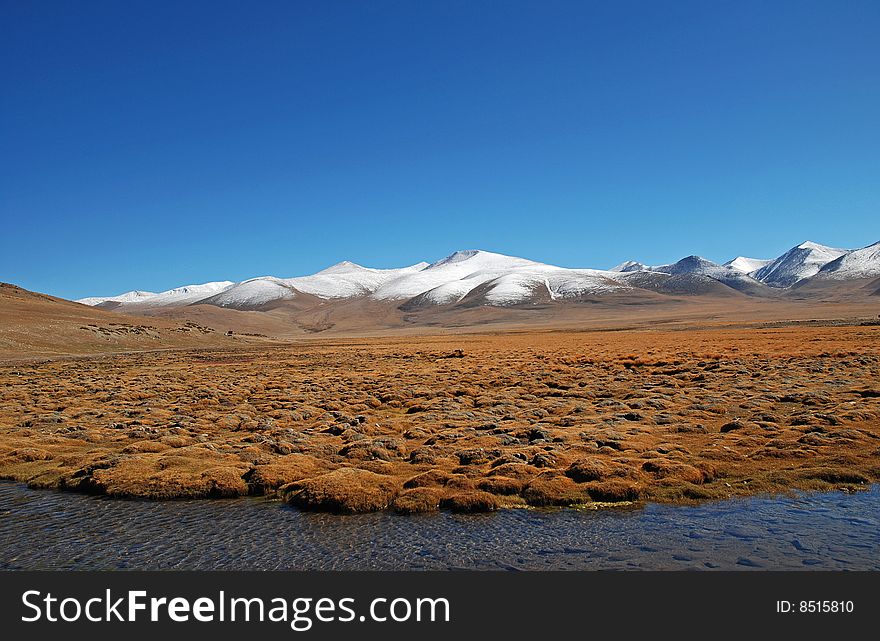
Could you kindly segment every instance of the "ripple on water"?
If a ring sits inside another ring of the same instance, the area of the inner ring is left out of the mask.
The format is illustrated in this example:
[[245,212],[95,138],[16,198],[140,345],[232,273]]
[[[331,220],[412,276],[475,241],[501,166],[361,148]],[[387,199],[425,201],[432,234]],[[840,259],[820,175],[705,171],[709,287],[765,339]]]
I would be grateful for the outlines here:
[[273,501],[251,498],[216,501],[148,502],[35,490],[13,483],[0,483],[0,569],[529,569],[880,569],[880,487],[856,494],[825,493],[791,497],[739,499],[696,506],[649,505],[640,510],[562,511],[507,510],[489,515],[464,516],[447,513],[403,517],[388,513],[347,516],[301,512]]

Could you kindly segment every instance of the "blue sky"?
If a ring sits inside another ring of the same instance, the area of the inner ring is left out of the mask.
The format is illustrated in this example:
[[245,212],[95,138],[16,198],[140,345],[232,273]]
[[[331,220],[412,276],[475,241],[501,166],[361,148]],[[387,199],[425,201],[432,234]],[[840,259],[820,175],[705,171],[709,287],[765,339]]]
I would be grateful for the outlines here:
[[482,248],[568,266],[607,267],[629,258],[657,264],[695,253],[723,262],[737,254],[771,257],[806,239],[849,248],[880,241],[880,4],[874,0],[766,2],[558,2],[554,1],[284,2],[43,2],[0,0],[0,280],[66,297],[168,287],[210,280],[305,275],[344,259],[384,268],[439,258],[457,249]]

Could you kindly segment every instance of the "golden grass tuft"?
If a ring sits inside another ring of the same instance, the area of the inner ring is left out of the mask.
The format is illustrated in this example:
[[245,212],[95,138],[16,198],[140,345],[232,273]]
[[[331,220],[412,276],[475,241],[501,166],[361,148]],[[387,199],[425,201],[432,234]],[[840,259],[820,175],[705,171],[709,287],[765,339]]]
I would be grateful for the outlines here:
[[327,470],[327,464],[311,456],[300,454],[289,454],[273,460],[269,463],[256,465],[248,476],[248,483],[252,494],[258,495],[271,493],[283,486],[306,478],[313,477]]
[[412,514],[432,512],[439,510],[441,498],[441,493],[437,488],[423,487],[418,487],[410,489],[406,489],[394,499],[391,507],[399,514]]
[[463,491],[443,498],[440,503],[441,507],[457,513],[470,513],[487,512],[497,510],[500,506],[498,499],[493,495],[487,492],[481,491]]
[[295,482],[285,487],[285,498],[290,504],[305,510],[326,511],[341,513],[356,513],[386,510],[400,491],[398,482],[392,477],[354,468],[342,468],[319,476]]
[[445,485],[453,476],[445,471],[437,469],[433,469],[408,479],[403,483],[403,487],[407,489],[423,487],[438,486]]
[[477,489],[497,495],[517,495],[523,490],[524,484],[522,480],[501,476],[491,476],[479,480],[476,485]]
[[614,479],[612,480],[587,483],[583,486],[593,501],[602,502],[625,502],[636,501],[641,498],[643,491],[643,486],[637,483],[625,480]]
[[589,495],[584,491],[583,487],[574,482],[571,478],[561,475],[555,476],[541,475],[528,483],[522,492],[522,496],[528,504],[536,507],[563,506],[585,503],[591,500]]

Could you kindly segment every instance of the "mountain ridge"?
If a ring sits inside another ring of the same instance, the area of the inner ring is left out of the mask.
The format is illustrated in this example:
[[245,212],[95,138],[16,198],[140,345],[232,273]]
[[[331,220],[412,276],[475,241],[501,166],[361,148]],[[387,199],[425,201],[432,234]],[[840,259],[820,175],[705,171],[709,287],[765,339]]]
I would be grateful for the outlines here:
[[78,299],[83,304],[126,311],[146,310],[163,306],[208,305],[244,310],[257,310],[268,304],[304,297],[330,302],[365,298],[413,307],[455,305],[467,299],[471,305],[508,306],[550,301],[575,300],[614,293],[646,291],[668,295],[698,295],[725,287],[749,296],[774,297],[809,279],[847,280],[880,276],[880,242],[855,250],[837,249],[806,240],[774,259],[756,259],[739,256],[722,265],[694,254],[669,264],[652,266],[629,260],[608,270],[563,267],[479,249],[459,250],[431,263],[425,261],[401,268],[377,269],[344,260],[311,275],[284,278],[263,276],[238,282],[222,281],[182,286],[158,293],[136,290],[113,296]]

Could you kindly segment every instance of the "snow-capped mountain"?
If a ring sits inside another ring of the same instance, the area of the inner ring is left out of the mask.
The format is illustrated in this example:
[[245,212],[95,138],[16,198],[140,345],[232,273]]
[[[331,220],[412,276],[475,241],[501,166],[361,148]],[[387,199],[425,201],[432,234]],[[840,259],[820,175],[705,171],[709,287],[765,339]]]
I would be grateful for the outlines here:
[[847,250],[828,247],[807,241],[795,247],[756,271],[753,275],[757,280],[774,287],[789,287],[801,280],[814,276],[823,266],[847,253]]
[[613,267],[608,271],[624,273],[642,271],[651,271],[652,268],[638,261],[628,260]]
[[233,285],[217,293],[198,302],[213,305],[238,309],[254,309],[271,302],[294,299],[298,293],[282,279],[266,276],[247,280]]
[[679,296],[704,294],[766,296],[779,297],[781,291],[810,278],[839,280],[880,276],[880,242],[853,252],[805,242],[773,260],[752,259],[740,256],[722,265],[695,255],[664,265],[651,266],[630,260],[609,270],[565,268],[517,257],[480,250],[458,251],[433,263],[424,262],[397,269],[375,269],[344,261],[309,276],[286,278],[264,276],[239,282],[223,281],[181,287],[159,293],[136,291],[110,297],[91,297],[77,301],[89,305],[109,306],[122,311],[200,304],[244,310],[253,310],[295,299],[304,305],[321,305],[354,299],[385,301],[404,308],[461,304],[503,306],[581,299],[621,292],[637,292]]
[[[494,263],[456,279],[452,279],[410,298],[419,298],[416,302],[438,305],[457,303],[478,292],[486,304],[499,306],[512,305],[538,298],[553,300],[569,299],[584,296],[603,294],[632,288],[624,282],[616,279],[612,273],[597,270],[581,269],[568,269],[529,261],[530,264],[521,264],[509,269],[501,269]],[[417,285],[425,286],[421,283],[403,282],[394,284],[398,291],[413,291]]]
[[373,269],[344,261],[312,275],[285,279],[265,276],[234,283],[228,281],[188,286],[149,296],[94,297],[78,301],[91,305],[115,303],[134,310],[169,305],[207,304],[238,309],[256,309],[273,302],[295,299],[305,294],[326,300],[364,298],[401,303],[418,299],[419,304],[446,305],[460,302],[470,295],[480,297],[479,302],[498,306],[518,304],[536,297],[557,300],[633,289],[615,273],[601,270],[563,268],[526,259],[480,250],[467,250],[456,252],[431,264],[425,262],[398,269]]
[[851,251],[827,263],[820,269],[815,278],[820,279],[843,280],[880,277],[880,241],[869,246]]
[[[618,274],[618,279],[632,286],[669,293],[678,292],[705,293],[712,282],[717,282],[737,290],[751,292],[762,285],[746,273],[730,264],[720,265],[697,255],[691,255],[671,264],[655,266],[651,266],[635,261],[627,261],[613,268],[610,272]],[[674,278],[670,279],[656,276],[650,277],[645,273],[664,274]]]
[[489,290],[486,295],[486,300],[491,304],[504,305],[517,303],[527,299],[537,291],[545,291],[551,300],[568,299],[632,289],[626,282],[615,279],[613,275],[599,270],[581,269],[570,269],[546,266],[529,269],[525,268],[511,274],[506,274],[488,282]]
[[425,262],[398,269],[376,269],[364,267],[348,261],[344,261],[310,276],[286,279],[285,283],[299,291],[311,294],[323,298],[349,298],[373,293],[386,284],[399,278],[425,270],[429,265]]
[[723,266],[730,267],[739,271],[745,274],[751,274],[761,268],[772,262],[771,259],[758,259],[741,256],[739,256],[723,264]]
[[772,261],[767,260],[748,258],[740,256],[720,265],[699,256],[692,255],[672,264],[654,266],[650,266],[640,262],[631,260],[622,263],[609,270],[613,272],[627,273],[643,271],[659,272],[672,274],[695,273],[714,277],[719,276],[737,278],[733,271],[748,275]]
[[692,255],[670,265],[654,266],[651,271],[669,274],[674,276],[681,275],[697,276],[711,279],[738,290],[746,291],[762,287],[760,283],[750,276],[732,267],[718,264],[699,256]]
[[436,304],[445,304],[459,301],[470,291],[482,284],[510,273],[517,272],[524,268],[549,267],[530,260],[479,250],[456,251],[457,252],[420,270],[397,277],[384,284],[373,293],[373,297],[379,300],[405,300],[424,294],[427,299]]
[[233,285],[234,281],[219,281],[200,284],[183,286],[159,293],[145,300],[152,306],[159,306],[184,305],[201,300],[218,292],[223,291]]
[[479,250],[468,250],[457,252],[420,270],[405,274],[389,281],[373,293],[372,297],[378,300],[406,300],[419,297],[420,302],[438,305],[457,303],[479,289],[489,305],[510,305],[526,301],[538,293],[553,300],[629,288],[626,284],[616,281],[607,271],[567,269],[520,258]]
[[78,300],[78,302],[92,306],[108,303],[115,303],[133,305],[147,305],[151,307],[186,305],[204,299],[233,285],[234,281],[220,281],[201,284],[183,286],[159,293],[145,292],[137,290],[116,296],[106,297],[91,297]]
[[726,278],[741,279],[744,275],[739,271],[730,267],[723,266],[700,256],[692,255],[680,260],[672,264],[651,267],[651,271],[673,274],[697,274],[719,279]]
[[367,268],[348,261],[344,261],[312,275],[285,279],[267,276],[247,280],[231,286],[202,302],[223,307],[231,307],[241,309],[253,309],[278,300],[287,300],[295,298],[299,292],[325,299],[344,299],[370,295],[383,284],[398,277],[419,271],[427,267],[429,263],[422,263],[399,269],[377,269]]
[[118,295],[107,297],[91,297],[80,299],[76,302],[91,306],[95,306],[104,303],[132,303],[147,300],[156,296],[155,292],[142,291],[138,290],[135,290]]

